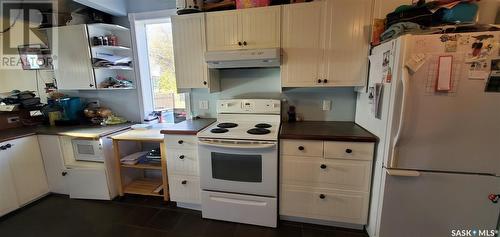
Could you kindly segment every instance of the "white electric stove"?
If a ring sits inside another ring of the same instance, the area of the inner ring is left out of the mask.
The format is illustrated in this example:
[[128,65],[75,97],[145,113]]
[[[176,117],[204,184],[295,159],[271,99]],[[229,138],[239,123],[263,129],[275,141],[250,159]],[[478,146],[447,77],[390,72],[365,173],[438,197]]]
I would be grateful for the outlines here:
[[217,106],[218,115],[217,122],[198,133],[198,154],[200,169],[200,185],[202,189],[202,216],[207,218],[251,224],[273,227],[277,226],[278,162],[278,138],[281,118],[280,114],[281,108],[279,100],[219,100]]

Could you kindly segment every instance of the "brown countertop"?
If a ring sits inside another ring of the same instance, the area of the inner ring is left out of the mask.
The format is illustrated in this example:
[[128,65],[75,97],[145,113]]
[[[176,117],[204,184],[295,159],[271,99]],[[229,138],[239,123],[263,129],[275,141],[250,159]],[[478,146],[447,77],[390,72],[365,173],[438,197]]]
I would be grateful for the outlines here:
[[178,135],[195,135],[200,131],[207,127],[216,121],[216,119],[208,118],[203,118],[201,119],[187,120],[179,123],[164,125],[166,126],[161,128],[161,134]]
[[106,136],[111,134],[117,132],[124,130],[129,129],[132,124],[130,123],[125,123],[125,124],[102,126],[90,125],[66,126],[53,127],[49,126],[41,126],[25,127],[8,129],[4,130],[0,130],[0,142],[4,142],[10,140],[33,135],[57,135],[77,137],[88,138],[98,138]]
[[360,126],[353,122],[308,121],[302,121],[304,122],[282,123],[280,134],[280,139],[293,139],[316,140],[339,141],[362,142],[377,142],[378,138]]

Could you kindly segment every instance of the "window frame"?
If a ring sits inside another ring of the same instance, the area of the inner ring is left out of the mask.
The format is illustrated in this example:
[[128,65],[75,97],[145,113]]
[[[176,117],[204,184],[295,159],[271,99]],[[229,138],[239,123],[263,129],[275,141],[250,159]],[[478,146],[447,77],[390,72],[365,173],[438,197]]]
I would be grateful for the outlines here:
[[[154,101],[153,88],[151,78],[149,60],[138,60],[141,58],[148,58],[148,48],[146,30],[146,24],[164,23],[169,21],[165,21],[172,16],[176,15],[176,9],[168,9],[170,10],[165,10],[146,12],[128,14],[132,37],[132,45],[134,50],[135,73],[137,78],[138,98],[139,100],[141,120],[144,121],[145,117],[154,110]],[[190,119],[191,110],[189,93],[185,93],[186,109],[187,115],[186,119]]]

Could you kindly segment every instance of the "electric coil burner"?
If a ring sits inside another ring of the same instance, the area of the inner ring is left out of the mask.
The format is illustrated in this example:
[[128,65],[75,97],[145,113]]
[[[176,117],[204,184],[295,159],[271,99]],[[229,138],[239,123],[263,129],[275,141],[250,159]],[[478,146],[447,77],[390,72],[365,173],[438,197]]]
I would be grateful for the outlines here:
[[212,133],[225,133],[229,131],[228,129],[222,128],[214,128],[209,131]]
[[238,124],[229,122],[224,122],[226,123],[219,123],[217,126],[217,127],[222,128],[234,128],[238,126]]
[[263,128],[254,128],[247,131],[247,133],[254,135],[262,135],[269,134],[271,131],[267,129]]
[[272,125],[265,123],[258,123],[260,124],[256,124],[255,127],[258,128],[271,128],[272,126]]

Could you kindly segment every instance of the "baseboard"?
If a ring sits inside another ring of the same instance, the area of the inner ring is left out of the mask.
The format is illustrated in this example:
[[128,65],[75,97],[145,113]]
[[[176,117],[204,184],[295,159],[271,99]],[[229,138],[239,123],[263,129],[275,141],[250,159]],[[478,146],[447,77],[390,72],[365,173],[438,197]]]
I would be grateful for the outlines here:
[[364,225],[347,223],[330,221],[314,219],[309,218],[297,217],[290,216],[280,215],[280,220],[284,220],[298,222],[313,224],[328,226],[331,226],[345,228],[360,230],[364,230]]
[[177,202],[177,207],[189,209],[194,210],[201,211],[201,204],[197,204],[187,203]]

